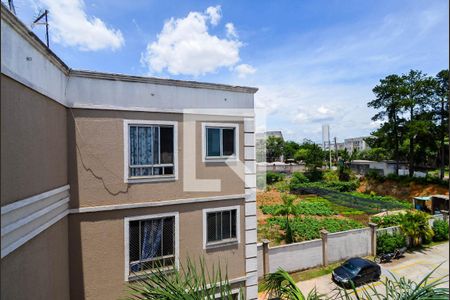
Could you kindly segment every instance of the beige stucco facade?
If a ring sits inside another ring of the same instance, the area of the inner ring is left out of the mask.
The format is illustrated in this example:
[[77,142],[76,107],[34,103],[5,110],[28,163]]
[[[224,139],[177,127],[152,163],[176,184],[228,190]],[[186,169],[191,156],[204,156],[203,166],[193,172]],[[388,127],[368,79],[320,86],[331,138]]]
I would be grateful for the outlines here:
[[1,81],[1,206],[5,205],[24,198],[50,190],[66,184],[68,180],[67,153],[67,132],[66,127],[67,121],[66,108],[37,92],[2,74]]
[[1,261],[1,299],[10,299],[21,300],[38,299],[42,300],[55,299],[67,300],[70,299],[69,290],[70,286],[68,268],[69,270],[68,233],[68,217],[61,220],[5,257]]
[[127,217],[177,212],[179,213],[179,236],[180,262],[184,263],[187,257],[198,260],[202,256],[209,266],[222,262],[223,266],[227,265],[229,279],[240,278],[242,286],[245,278],[244,253],[244,244],[242,238],[244,234],[244,213],[240,214],[241,229],[240,227],[241,240],[239,244],[204,250],[203,245],[203,224],[202,209],[208,208],[239,205],[242,213],[244,209],[244,200],[219,201],[197,204],[173,205],[161,207],[78,214],[70,215],[71,291],[71,299],[116,299],[126,294],[125,270],[124,235],[124,218]]
[[[210,122],[210,118],[200,116],[194,117],[190,116],[189,120],[195,118],[195,131],[184,131],[184,114],[174,113],[134,112],[78,109],[68,109],[69,158],[71,195],[71,207],[75,208],[117,204],[149,202],[211,196],[244,194],[244,170],[243,166],[236,172],[224,163],[206,163],[202,161],[202,132],[201,128],[202,120]],[[137,183],[126,183],[124,179],[124,124],[124,120],[175,121],[178,126],[178,147],[177,151],[178,159],[178,179],[167,182]],[[215,178],[221,181],[221,191],[206,192],[184,191],[184,166],[194,167],[197,179]],[[189,161],[185,162],[183,153],[184,149],[183,139],[185,135],[196,139],[195,152],[196,156],[194,161],[191,156]],[[244,147],[243,123],[242,118],[235,118],[227,122],[239,124],[240,153],[240,160],[243,161]],[[215,119],[223,119],[216,116]]]

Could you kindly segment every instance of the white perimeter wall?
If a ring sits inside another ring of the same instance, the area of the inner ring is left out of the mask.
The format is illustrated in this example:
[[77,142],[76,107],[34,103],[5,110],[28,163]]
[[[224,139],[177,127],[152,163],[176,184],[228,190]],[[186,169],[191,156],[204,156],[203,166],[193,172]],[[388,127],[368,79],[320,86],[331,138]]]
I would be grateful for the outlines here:
[[289,272],[304,269],[311,268],[322,264],[322,240],[314,240],[310,241],[269,248],[269,272],[274,272],[280,267]]
[[[269,248],[269,272],[275,272],[279,267],[289,272],[307,269],[323,265],[322,248],[322,239],[317,239],[298,243],[278,246]],[[371,254],[371,228],[364,228],[328,234],[327,252],[328,254],[328,263],[332,263],[344,260],[351,257],[360,256],[364,257]],[[257,253],[258,257],[258,276],[263,277],[263,249],[262,244],[258,244],[258,249]]]
[[371,228],[362,228],[364,229],[359,229],[329,234],[328,237],[328,260],[330,263],[338,261],[357,256],[368,256],[371,252]]

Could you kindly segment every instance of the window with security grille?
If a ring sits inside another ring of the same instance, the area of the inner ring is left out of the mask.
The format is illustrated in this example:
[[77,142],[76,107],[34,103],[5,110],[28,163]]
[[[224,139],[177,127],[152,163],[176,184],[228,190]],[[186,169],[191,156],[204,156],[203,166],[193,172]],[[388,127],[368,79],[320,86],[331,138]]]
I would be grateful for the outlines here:
[[214,212],[208,212],[206,215],[207,223],[207,234],[206,232],[207,239],[207,243],[225,242],[237,240],[237,212],[236,208],[231,210],[226,210]]
[[209,127],[206,127],[206,157],[227,157],[236,155],[235,138],[235,132],[236,128]]
[[173,266],[175,262],[175,217],[171,216],[172,217],[167,217],[151,219],[131,221],[129,223],[129,265],[130,274],[155,268],[168,267]]
[[169,125],[129,125],[129,175],[131,178],[135,177],[172,176],[174,175],[174,127]]

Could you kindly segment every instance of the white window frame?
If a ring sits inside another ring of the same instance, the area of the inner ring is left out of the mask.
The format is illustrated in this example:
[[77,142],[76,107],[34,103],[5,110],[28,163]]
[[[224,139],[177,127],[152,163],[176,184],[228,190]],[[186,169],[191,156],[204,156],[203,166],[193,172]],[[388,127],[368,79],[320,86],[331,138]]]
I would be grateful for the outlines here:
[[[203,249],[209,249],[219,247],[236,244],[240,244],[240,205],[231,206],[215,208],[211,208],[203,209]],[[230,210],[236,210],[236,239],[231,239],[214,242],[209,242],[208,244],[207,237],[207,213],[226,211]]]
[[130,217],[124,217],[124,258],[125,262],[124,279],[126,281],[136,279],[136,276],[130,275],[129,272],[129,265],[130,261],[129,254],[129,223],[132,221],[144,220],[157,219],[167,217],[174,217],[175,221],[174,228],[175,226],[174,238],[175,246],[174,253],[175,257],[174,262],[177,269],[179,268],[179,212],[171,212],[167,213],[155,214],[149,215],[145,215]]
[[[211,123],[202,122],[202,156],[203,162],[216,162],[235,161],[239,160],[239,124],[235,123],[217,123],[209,122]],[[206,128],[230,129],[233,128],[235,133],[234,140],[235,138],[235,151],[234,155],[226,156],[207,156],[207,141]]]
[[[124,120],[123,124],[124,148],[124,183],[139,183],[150,182],[169,181],[173,181],[178,180],[178,122],[174,121],[150,120]],[[173,130],[174,142],[173,140],[174,151],[173,155],[174,155],[173,161],[174,175],[154,175],[146,177],[141,177],[131,178],[130,173],[129,150],[130,152],[129,133],[129,129],[130,125],[145,125],[149,126],[154,125],[166,125],[173,126]]]

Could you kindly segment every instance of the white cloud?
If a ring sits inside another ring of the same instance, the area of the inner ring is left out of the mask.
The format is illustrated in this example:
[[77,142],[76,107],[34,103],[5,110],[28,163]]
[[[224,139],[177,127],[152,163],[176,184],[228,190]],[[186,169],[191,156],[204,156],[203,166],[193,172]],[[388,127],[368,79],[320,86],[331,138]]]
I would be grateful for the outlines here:
[[39,0],[39,3],[48,8],[50,12],[49,18],[50,28],[50,38],[55,42],[66,46],[77,47],[81,50],[86,51],[95,51],[105,49],[110,49],[115,50],[121,48],[124,44],[124,39],[120,30],[108,27],[102,20],[94,16],[88,16],[85,11],[85,5],[83,0]]
[[225,26],[227,34],[227,37],[230,38],[237,38],[238,36],[236,32],[236,30],[233,23],[227,23]]
[[253,74],[256,72],[256,69],[250,65],[248,64],[241,64],[237,66],[236,66],[234,70],[238,73],[238,77],[240,78],[244,78],[248,75]]
[[222,16],[221,13],[221,7],[222,6],[218,5],[214,7],[208,7],[206,10],[206,14],[207,14],[212,25],[215,26],[219,23]]
[[166,70],[171,74],[176,75],[180,74],[197,76],[212,72],[222,67],[232,68],[240,61],[239,50],[243,43],[236,39],[222,38],[208,33],[208,21],[212,24],[218,24],[220,17],[220,6],[208,8],[205,13],[197,12],[191,12],[184,18],[175,19],[173,18],[165,22],[162,31],[157,35],[157,40],[148,44],[146,50],[142,55],[141,62],[149,67],[150,73],[159,72]]

